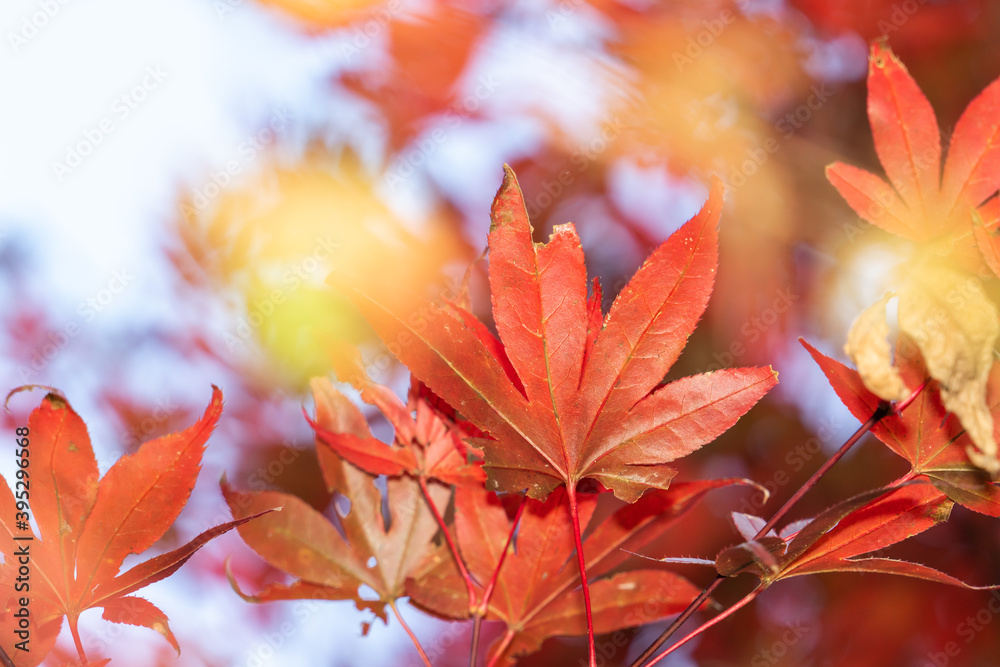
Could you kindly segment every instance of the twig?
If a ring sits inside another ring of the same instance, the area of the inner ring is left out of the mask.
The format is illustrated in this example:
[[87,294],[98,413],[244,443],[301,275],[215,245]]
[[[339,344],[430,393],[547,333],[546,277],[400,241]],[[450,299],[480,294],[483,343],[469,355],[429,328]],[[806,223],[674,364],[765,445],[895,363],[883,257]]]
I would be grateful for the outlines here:
[[852,448],[854,444],[881,420],[893,412],[889,402],[881,402],[870,418],[856,430],[854,434],[842,445],[840,449],[825,462],[772,517],[758,533],[754,539],[759,539],[767,534],[770,530],[774,529],[777,524],[808,491]]
[[516,633],[513,629],[509,629],[497,646],[497,649],[493,657],[490,661],[487,667],[495,667],[500,657],[514,639]]
[[759,586],[741,600],[706,622],[684,637],[657,656],[649,663],[648,667],[651,667],[660,661],[674,651],[695,637],[714,625],[720,622],[748,604],[760,594],[765,588]]
[[[802,486],[792,497],[788,499],[757,534],[754,539],[759,539],[771,531],[788,512],[850,449],[866,433],[889,414],[898,414],[912,403],[916,398],[928,385],[930,379],[926,379],[909,397],[894,406],[887,402],[881,402],[869,419],[857,429],[838,451],[827,460]],[[718,575],[636,660],[631,663],[630,667],[641,667],[700,607],[727,577]],[[703,631],[712,624],[705,624],[695,633]],[[750,601],[744,600],[740,606]],[[657,657],[657,661],[667,653]],[[720,617],[728,613],[723,611]]]
[[586,571],[585,559],[583,551],[576,492],[572,485],[566,485],[575,543],[582,585],[587,623],[588,639],[589,667],[596,667],[596,657],[594,631],[589,586]]
[[416,476],[425,499],[438,523],[455,561],[466,586],[469,599],[469,608],[470,612],[474,611],[476,604],[476,596],[473,582],[448,528],[442,516],[431,498],[425,478],[421,475]]
[[78,630],[78,617],[75,615],[68,615],[68,621],[72,636],[81,661],[81,665],[87,665],[89,662],[86,656]]
[[497,581],[499,573],[504,562],[515,532],[525,508],[527,499],[526,493],[522,498],[506,542],[498,561],[497,565],[483,594],[482,600],[474,613],[474,622],[472,640],[472,646],[470,658],[470,667],[477,667],[478,651],[482,621],[488,610],[488,605]]
[[403,619],[394,601],[390,601],[390,606],[397,619],[410,638],[426,667],[432,667],[431,663],[415,634]]

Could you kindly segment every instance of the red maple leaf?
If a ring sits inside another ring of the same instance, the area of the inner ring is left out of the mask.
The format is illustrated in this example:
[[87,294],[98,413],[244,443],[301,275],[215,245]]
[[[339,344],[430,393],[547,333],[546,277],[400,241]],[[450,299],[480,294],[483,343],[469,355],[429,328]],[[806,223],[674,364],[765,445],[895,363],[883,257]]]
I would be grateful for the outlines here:
[[[1000,202],[994,197],[1000,184],[1000,79],[995,80],[970,103],[956,124],[942,173],[941,160],[941,136],[933,108],[903,64],[882,40],[871,46],[868,81],[868,114],[876,151],[890,183],[867,171],[839,162],[827,166],[827,177],[859,216],[889,232],[916,241],[925,241],[947,234],[961,240],[973,232],[979,249],[992,270],[1000,274],[1000,251],[997,247],[996,227],[1000,216]],[[983,222],[973,226],[974,212]]]
[[901,575],[974,589],[995,587],[976,587],[922,564],[879,556],[859,557],[888,547],[927,530],[949,518],[953,503],[931,484],[920,482],[909,482],[893,488],[881,488],[861,494],[838,504],[809,521],[798,521],[778,534],[773,531],[758,540],[748,541],[725,550],[716,558],[716,568],[723,576],[735,576],[744,572],[751,572],[762,580],[761,590],[780,580],[803,575],[830,572],[863,572]]
[[[4,584],[2,631],[4,647],[12,646],[18,624],[19,597],[30,597],[31,651],[7,650],[17,667],[38,665],[50,651],[66,616],[81,658],[85,660],[76,621],[87,608],[104,608],[103,619],[157,630],[180,652],[165,613],[148,601],[130,594],[173,573],[209,540],[259,516],[259,512],[209,529],[182,547],[139,564],[121,574],[117,574],[126,556],[140,553],[152,547],[172,525],[186,503],[195,484],[206,443],[222,412],[222,392],[214,386],[212,399],[202,419],[188,429],[146,442],[133,454],[121,457],[101,480],[86,426],[64,397],[50,392],[28,418],[27,435],[19,443],[22,464],[15,479],[16,498],[4,479],[0,486],[0,529],[5,535],[0,579]],[[20,559],[14,547],[29,549],[30,589],[14,589]],[[39,527],[37,535],[17,522],[30,512]]]
[[599,286],[588,301],[583,251],[572,223],[556,227],[548,244],[534,244],[523,198],[512,170],[505,166],[505,178],[493,204],[489,272],[495,319],[500,341],[459,304],[447,303],[443,308],[409,299],[395,287],[347,284],[358,305],[383,340],[399,348],[399,357],[430,389],[493,438],[482,442],[490,489],[512,491],[526,489],[531,497],[542,500],[556,487],[565,484],[572,500],[578,481],[593,478],[627,501],[635,501],[646,489],[667,487],[676,470],[666,463],[690,453],[726,430],[777,381],[771,368],[731,369],[689,377],[660,386],[708,303],[717,264],[717,225],[722,203],[722,182],[714,180],[706,207],[652,253],[618,297],[606,317],[601,314]]
[[411,383],[408,402],[405,406],[389,388],[370,381],[361,366],[361,355],[355,349],[337,344],[333,354],[336,373],[360,391],[362,400],[377,407],[394,428],[393,443],[384,443],[373,437],[361,412],[326,379],[314,378],[310,384],[318,406],[323,402],[322,413],[328,423],[312,420],[304,413],[306,418],[317,434],[317,445],[320,450],[328,448],[347,461],[374,475],[409,475],[416,478],[432,479],[447,484],[481,486],[486,478],[478,461],[471,462],[467,460],[470,453],[482,455],[465,444],[468,438],[483,435],[477,429],[441,412],[424,386],[414,378]]
[[[939,391],[923,390],[906,410],[886,416],[871,429],[872,433],[894,452],[908,461],[912,467],[908,477],[925,476],[952,500],[972,510],[992,516],[1000,516],[1000,487],[990,479],[988,474],[970,463],[967,450],[973,444],[957,418],[942,405]],[[824,355],[803,340],[804,345],[823,371],[839,397],[857,419],[865,422],[879,406],[881,399],[868,390],[856,371]],[[920,355],[896,354],[897,366],[904,383],[911,387],[919,386],[928,376]],[[986,403],[995,419],[995,433],[1000,437],[1000,365],[993,364],[987,386]]]
[[[606,317],[602,314],[599,282],[588,299],[586,270],[580,241],[572,224],[556,226],[548,244],[535,244],[523,197],[512,170],[505,165],[505,177],[491,208],[489,280],[498,339],[461,304],[446,300],[442,307],[406,296],[398,287],[331,278],[340,281],[381,338],[428,388],[490,437],[481,439],[490,490],[515,492],[527,489],[528,497],[543,501],[554,489],[564,485],[583,587],[592,665],[595,659],[591,613],[576,488],[583,479],[594,479],[626,502],[634,502],[648,489],[666,489],[676,471],[667,463],[690,453],[726,430],[777,382],[771,368],[730,369],[685,378],[660,386],[708,304],[718,260],[717,226],[722,204],[722,182],[714,178],[705,207],[653,252],[616,299]],[[470,602],[475,595],[468,581]]]
[[[296,599],[353,600],[359,609],[368,609],[387,621],[386,606],[395,610],[395,600],[405,595],[405,584],[434,545],[432,541],[440,527],[432,508],[446,506],[450,488],[420,485],[418,475],[402,474],[417,462],[413,451],[397,442],[389,445],[372,438],[363,414],[342,394],[334,390],[328,380],[312,380],[316,410],[316,420],[310,420],[317,432],[317,453],[321,471],[329,489],[338,495],[335,518],[322,514],[297,497],[277,491],[243,492],[222,481],[223,494],[236,517],[251,515],[267,507],[282,506],[283,511],[239,528],[242,539],[271,565],[297,578],[291,584],[275,583],[254,594],[243,594],[230,574],[233,587],[246,600],[256,602]],[[369,395],[407,434],[416,435],[419,429],[396,398],[386,390]],[[350,461],[379,470],[392,470],[383,495],[375,485],[376,475],[367,472]],[[365,600],[358,589],[367,585],[379,595],[378,600]],[[388,508],[388,518],[383,513],[383,501]],[[325,442],[326,437],[338,444],[331,446]]]

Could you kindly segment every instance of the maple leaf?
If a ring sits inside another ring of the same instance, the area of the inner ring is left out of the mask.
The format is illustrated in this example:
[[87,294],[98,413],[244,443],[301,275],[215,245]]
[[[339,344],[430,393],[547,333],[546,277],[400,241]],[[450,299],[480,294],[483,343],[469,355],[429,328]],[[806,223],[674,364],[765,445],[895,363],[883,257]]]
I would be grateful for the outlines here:
[[[1000,475],[1000,464],[992,414],[986,403],[986,387],[993,360],[993,347],[1000,334],[997,310],[976,279],[965,276],[944,265],[922,262],[910,268],[898,296],[898,320],[900,331],[915,343],[923,355],[929,376],[938,381],[937,390],[945,407],[959,418],[968,432],[973,446],[968,451],[969,460],[994,476]],[[886,336],[888,332],[885,309],[888,295],[859,315],[850,330],[845,350],[854,362],[867,387],[884,400],[900,400],[910,393],[892,362]]]
[[[579,494],[580,523],[591,525],[583,546],[592,583],[590,589],[595,633],[647,624],[681,611],[699,591],[682,577],[662,570],[634,569],[635,558],[622,548],[638,549],[660,536],[710,490],[738,483],[751,483],[745,480],[713,480],[674,484],[670,489],[651,491],[634,504],[622,507],[605,519],[592,522],[597,498],[594,494]],[[571,566],[575,545],[571,528],[565,520],[567,495],[564,489],[556,489],[545,502],[528,498],[517,532],[516,551],[512,545],[498,574],[486,618],[504,622],[508,632],[491,649],[491,663],[511,664],[516,658],[537,650],[546,638],[559,635],[582,635],[588,633],[579,571]],[[504,502],[513,498],[484,491],[462,488],[456,492],[455,532],[462,556],[472,576],[483,585],[493,577],[512,526]],[[440,548],[433,551],[407,587],[412,603],[435,615],[453,620],[469,617],[465,585],[447,550]]]
[[[528,497],[543,501],[554,489],[565,485],[586,609],[591,666],[596,661],[577,498],[577,482],[590,478],[632,503],[649,489],[666,489],[677,470],[666,464],[695,450],[730,427],[778,381],[770,368],[731,369],[689,377],[659,387],[704,312],[714,281],[718,257],[717,225],[722,203],[722,182],[713,178],[708,201],[698,214],[653,252],[616,299],[606,317],[602,317],[598,282],[589,300],[583,252],[573,224],[556,226],[548,243],[535,245],[523,197],[512,169],[505,165],[505,176],[491,208],[489,276],[494,318],[500,340],[457,302],[446,302],[443,308],[404,296],[397,287],[349,280],[342,285],[379,335],[420,380],[462,415],[492,437],[477,441],[484,451],[488,485],[493,491],[527,491]],[[334,285],[344,277],[332,275]]]
[[[442,117],[448,122],[481,115],[478,105],[467,105],[461,98],[463,79],[477,53],[477,47],[489,33],[490,21],[487,15],[474,11],[470,5],[434,3],[416,11],[406,7],[407,20],[392,20],[387,27],[386,53],[378,77],[367,76],[362,72],[345,69],[341,75],[341,82],[347,90],[371,103],[385,119],[387,149],[401,159],[405,149],[414,145],[432,123],[439,122]],[[386,173],[386,183],[394,191],[406,173],[401,163]],[[487,98],[495,88],[488,84],[486,90]],[[426,47],[431,43],[436,45],[433,50]]]
[[771,368],[730,369],[689,377],[659,387],[707,305],[717,265],[717,225],[722,203],[722,183],[714,179],[706,206],[649,256],[603,318],[597,298],[588,299],[583,253],[573,224],[557,225],[548,244],[534,244],[523,197],[511,168],[505,166],[504,180],[493,203],[489,271],[494,317],[500,341],[459,304],[433,305],[407,298],[398,288],[348,281],[343,284],[381,338],[398,350],[398,356],[430,389],[492,438],[481,440],[490,489],[506,491],[527,490],[530,497],[541,500],[563,483],[572,495],[581,479],[595,479],[627,502],[635,501],[646,489],[667,487],[676,470],[666,463],[688,454],[725,431],[777,381]]
[[[275,583],[254,594],[244,594],[230,574],[232,586],[246,601],[257,602],[306,598],[354,601],[358,609],[369,609],[386,621],[385,606],[394,607],[396,599],[405,595],[404,584],[431,547],[439,526],[428,504],[446,505],[450,490],[441,486],[429,487],[426,500],[417,481],[403,474],[387,478],[385,498],[375,485],[376,475],[369,474],[339,456],[330,446],[322,444],[321,433],[339,436],[349,435],[360,441],[371,435],[362,413],[325,380],[313,382],[316,411],[317,451],[321,471],[329,489],[342,496],[337,506],[337,525],[297,497],[277,491],[243,492],[232,488],[224,478],[221,483],[222,491],[235,516],[245,516],[276,505],[284,506],[282,512],[240,527],[241,538],[271,565],[297,578],[291,584]],[[391,457],[377,454],[361,460],[381,467],[392,463]],[[359,587],[368,586],[380,596],[375,601],[361,598]],[[402,450],[374,440],[369,446],[397,452]],[[383,501],[389,509],[388,524],[383,514]],[[356,449],[349,449],[351,458],[360,456]]]
[[[895,453],[907,460],[911,464],[910,475],[926,477],[952,500],[972,510],[992,516],[1000,516],[1000,487],[968,460],[968,452],[974,445],[957,417],[949,413],[937,392],[924,390],[906,410],[886,416],[871,429],[872,433]],[[858,420],[866,421],[879,405],[881,399],[869,390],[858,372],[821,353],[806,342],[802,341],[827,378],[841,400]],[[916,388],[927,376],[927,371],[919,354],[897,354],[897,360],[901,381]],[[1000,417],[1000,366],[993,364],[988,378],[986,403],[991,413]],[[898,346],[906,350],[907,345],[903,343]]]
[[[62,396],[50,392],[29,417],[27,476],[18,480],[19,500],[28,490],[30,511],[38,525],[37,535],[14,524],[15,512],[21,510],[5,480],[0,486],[0,527],[5,535],[0,580],[13,583],[18,561],[12,544],[30,549],[30,589],[32,633],[32,651],[10,651],[17,667],[38,665],[53,646],[63,617],[67,617],[82,660],[83,656],[76,621],[86,609],[103,608],[105,620],[150,628],[162,634],[179,653],[179,648],[164,613],[148,601],[130,594],[173,573],[208,541],[260,515],[252,515],[208,529],[186,545],[139,564],[119,575],[125,557],[150,549],[171,526],[186,503],[195,484],[206,443],[222,411],[222,392],[214,386],[212,399],[202,418],[188,429],[146,442],[133,454],[121,457],[101,480],[85,423]],[[11,585],[4,599],[3,632],[5,644],[14,634],[19,595]]]
[[[404,595],[405,582],[425,554],[439,528],[415,481],[406,477],[389,478],[387,485],[387,498],[391,523],[387,525],[382,514],[383,497],[374,484],[375,478],[345,462],[337,491],[350,501],[350,510],[338,519],[346,539],[330,520],[297,497],[277,491],[239,492],[223,480],[222,491],[234,514],[239,516],[279,504],[284,507],[281,513],[269,516],[242,527],[241,536],[248,545],[271,565],[297,578],[291,584],[275,583],[256,593],[246,595],[230,577],[233,587],[245,600],[258,603],[294,599],[353,600],[359,610],[369,609],[386,621],[385,608]],[[364,600],[358,589],[364,585],[377,592],[378,600]],[[445,494],[440,492],[434,495],[440,502]]]
[[344,459],[372,474],[399,475],[404,474],[436,480],[446,484],[481,486],[486,478],[480,463],[467,461],[470,449],[463,441],[471,436],[482,435],[477,429],[463,428],[464,424],[438,412],[421,384],[414,379],[411,383],[408,403],[404,406],[391,390],[368,379],[361,367],[360,355],[355,349],[337,345],[333,353],[336,373],[359,390],[364,401],[377,407],[395,429],[394,442],[387,444],[373,437],[361,412],[325,378],[313,378],[310,382],[315,402],[325,404],[322,412],[331,423],[326,426],[305,416],[317,435],[318,441]]
[[931,484],[913,482],[891,489],[876,489],[839,503],[810,521],[799,521],[777,534],[773,531],[764,537],[725,549],[716,559],[716,568],[721,575],[731,577],[748,571],[761,579],[761,588],[790,577],[829,572],[865,572],[901,575],[978,590],[996,588],[992,586],[976,587],[922,564],[877,556],[859,557],[888,547],[920,533],[948,519],[953,503]]
[[892,362],[892,349],[888,341],[890,329],[886,317],[886,308],[891,296],[886,294],[882,299],[863,311],[851,326],[844,348],[845,352],[854,362],[860,376],[867,387],[881,399],[887,401],[899,401],[909,397],[910,391]]
[[[942,174],[941,161],[941,137],[933,108],[905,67],[883,40],[871,45],[868,80],[868,114],[877,155],[892,185],[870,172],[839,162],[829,165],[826,170],[828,178],[859,216],[891,233],[916,241],[927,241],[943,234],[968,235],[972,230],[973,212],[978,210],[989,226],[996,226],[998,208],[994,206],[981,207],[1000,187],[996,174],[1000,168],[1000,80],[995,80],[970,103],[956,124]],[[976,237],[984,256],[991,250]]]

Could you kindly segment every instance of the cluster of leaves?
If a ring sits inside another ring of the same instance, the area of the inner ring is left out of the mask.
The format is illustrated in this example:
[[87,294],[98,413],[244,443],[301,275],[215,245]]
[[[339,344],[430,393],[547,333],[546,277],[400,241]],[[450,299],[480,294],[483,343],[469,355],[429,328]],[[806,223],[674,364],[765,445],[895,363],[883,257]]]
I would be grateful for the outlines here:
[[[299,597],[346,598],[381,615],[403,594],[430,613],[447,618],[501,620],[508,630],[492,649],[490,661],[506,663],[538,647],[548,636],[604,632],[654,621],[682,610],[698,593],[690,583],[671,573],[642,567],[620,547],[639,548],[664,531],[707,490],[736,482],[727,480],[669,485],[676,471],[668,464],[720,435],[777,382],[771,368],[730,369],[661,383],[707,305],[717,263],[717,225],[722,203],[722,184],[715,182],[704,209],[652,254],[604,315],[597,279],[589,296],[580,240],[571,224],[557,227],[548,244],[535,244],[520,188],[509,167],[492,209],[489,274],[498,339],[459,302],[431,305],[402,294],[396,286],[339,279],[383,340],[409,339],[398,354],[415,376],[406,406],[385,388],[369,382],[358,361],[339,353],[338,374],[381,411],[395,429],[393,444],[374,440],[359,410],[325,380],[313,381],[318,456],[328,487],[348,501],[350,509],[328,519],[300,501],[273,491],[250,494],[223,487],[236,516],[280,503],[285,511],[240,528],[245,541],[272,564],[298,578],[293,584],[275,584],[248,598],[259,601]],[[600,520],[592,519],[601,490],[609,490],[628,504]],[[376,478],[385,475],[389,515],[383,518]],[[377,592],[377,601],[360,597],[361,584]],[[644,606],[657,590],[655,613]]]
[[[224,489],[235,514],[279,504],[297,508],[240,528],[245,540],[272,564],[297,578],[245,597],[257,601],[297,598],[351,599],[382,617],[401,595],[435,616],[457,620],[474,619],[473,662],[481,619],[501,621],[507,629],[490,651],[490,664],[507,664],[553,635],[588,634],[594,664],[593,635],[695,609],[703,600],[689,582],[667,571],[643,569],[628,550],[646,545],[706,490],[735,480],[670,485],[676,470],[668,464],[724,432],[777,381],[770,368],[731,369],[661,384],[707,304],[717,264],[717,228],[723,188],[715,181],[704,209],[653,252],[604,315],[599,281],[588,291],[582,251],[573,225],[556,226],[548,243],[534,244],[522,193],[508,167],[491,211],[489,279],[497,338],[460,300],[431,305],[388,284],[332,276],[414,376],[406,406],[385,388],[369,382],[357,359],[338,363],[339,373],[392,423],[396,436],[390,445],[373,438],[359,410],[326,381],[314,381],[316,444],[327,485],[351,507],[328,518],[290,496]],[[992,346],[996,337],[996,313],[980,287],[962,282],[962,264],[937,268],[954,254],[969,263],[961,241],[974,237],[988,266],[995,255],[991,230],[997,223],[993,182],[996,83],[972,104],[956,129],[941,185],[939,134],[929,106],[898,59],[881,43],[874,44],[871,57],[869,111],[879,153],[896,190],[872,174],[838,163],[827,170],[831,180],[863,218],[915,240],[935,242],[918,263],[938,262],[906,289],[900,326],[916,343],[892,365],[884,319],[866,312],[850,335],[848,349],[860,368],[852,370],[807,346],[849,409],[913,467],[902,479],[837,504],[816,517],[774,528],[785,508],[770,520],[734,512],[733,520],[745,540],[711,560],[721,578],[751,572],[762,581],[756,590],[710,623],[718,622],[781,578],[834,571],[891,573],[960,586],[970,586],[927,565],[870,555],[947,520],[954,503],[997,517],[999,491],[991,476],[995,452]],[[602,520],[591,520],[601,491],[610,491],[626,504]],[[641,611],[652,590],[661,590],[655,615]],[[932,318],[947,303],[951,328]],[[942,289],[964,289],[957,305]],[[377,601],[359,595],[362,584],[377,592]],[[887,400],[905,400],[908,411],[888,407]],[[377,489],[378,476],[385,476],[385,498]]]
[[[762,518],[734,513],[734,523],[748,541],[722,552],[715,563],[719,572],[726,577],[752,570],[767,585],[791,576],[830,571],[878,572],[903,575],[962,586],[968,586],[955,578],[919,564],[884,558],[855,558],[863,554],[878,551],[948,520],[954,503],[992,517],[1000,517],[1000,489],[983,470],[971,463],[965,451],[971,440],[955,415],[948,413],[936,388],[921,390],[907,410],[891,413],[870,428],[874,436],[912,465],[908,473],[890,485],[858,495],[839,504],[811,520],[793,522],[778,533],[770,530],[757,540],[757,532],[766,524]],[[857,418],[867,420],[879,411],[883,401],[866,388],[858,372],[826,356],[804,343],[827,377],[839,397]],[[926,369],[919,361],[903,358],[903,377],[918,385],[926,379]],[[1000,366],[993,367],[988,395],[991,410],[1000,418]]]
[[[967,108],[956,125],[942,172],[940,134],[932,107],[906,69],[883,40],[871,46],[868,82],[868,113],[878,156],[892,184],[869,172],[838,162],[827,167],[827,176],[859,217],[913,243],[912,258],[897,270],[898,292],[889,294],[860,315],[849,333],[845,350],[858,366],[855,371],[803,343],[848,409],[888,447],[911,464],[910,471],[897,481],[840,503],[811,520],[793,522],[777,533],[765,519],[734,512],[734,523],[747,541],[722,552],[714,562],[721,577],[752,572],[762,583],[739,607],[775,581],[794,576],[831,571],[875,572],[902,575],[971,588],[968,584],[924,565],[883,557],[859,557],[885,548],[947,520],[955,503],[992,518],[1000,516],[997,451],[1000,367],[994,359],[994,346],[999,333],[997,311],[982,285],[998,272],[996,231],[1000,218],[996,172],[1000,164],[1000,123],[995,112],[1000,104],[1000,78],[992,83]],[[898,296],[899,337],[894,354],[888,342],[887,301]],[[907,410],[890,410],[885,401],[905,399]]]
[[[943,393],[929,376],[916,347],[904,339],[899,346],[910,354],[898,356],[900,374],[907,384],[919,387],[904,410],[890,410],[879,396],[867,389],[860,373],[826,356],[802,341],[846,406],[881,442],[910,463],[910,471],[893,483],[849,498],[811,519],[795,521],[776,532],[773,521],[734,511],[733,522],[746,541],[722,551],[713,562],[720,578],[752,573],[761,583],[750,595],[704,626],[712,625],[747,603],[772,584],[791,577],[828,572],[853,572],[892,574],[980,590],[998,586],[973,586],[927,565],[873,554],[948,520],[955,503],[990,517],[1000,517],[1000,489],[987,472],[970,461],[971,436],[945,407]],[[992,416],[1000,419],[1000,364],[992,365],[986,399]]]
[[[675,471],[669,464],[725,431],[777,381],[770,368],[732,369],[661,383],[708,302],[717,261],[717,229],[722,192],[716,181],[704,209],[654,252],[604,314],[599,280],[588,294],[581,246],[572,225],[557,226],[547,244],[536,244],[515,175],[508,167],[492,208],[489,276],[497,338],[458,301],[432,305],[389,286],[334,275],[331,280],[350,294],[382,340],[392,343],[413,374],[407,405],[367,378],[359,357],[335,351],[337,372],[395,427],[394,441],[388,445],[373,437],[360,411],[325,379],[313,382],[318,456],[326,483],[350,507],[327,517],[297,499],[277,492],[245,493],[223,486],[235,516],[280,504],[287,510],[239,528],[246,542],[273,565],[297,578],[291,584],[277,583],[244,598],[257,602],[294,598],[351,599],[382,618],[402,595],[432,615],[455,620],[474,620],[473,662],[481,619],[501,621],[507,629],[490,650],[489,664],[508,664],[554,635],[589,634],[593,662],[593,634],[654,621],[701,602],[690,582],[668,571],[643,568],[631,553],[661,533],[705,491],[737,480],[670,484]],[[947,520],[954,501],[995,516],[997,488],[964,452],[971,439],[953,417],[929,438],[917,427],[929,417],[947,415],[937,384],[916,397],[917,406],[882,420],[875,433],[913,463],[913,471],[901,480],[846,501],[812,519],[794,522],[778,532],[761,518],[734,512],[734,521],[746,540],[711,561],[723,578],[752,571],[763,584],[727,615],[779,579],[818,572],[861,571],[900,574],[965,586],[953,577],[916,563],[862,555],[885,548]],[[810,349],[847,404],[862,420],[889,412],[883,400],[865,388],[859,374]],[[627,504],[600,520],[592,519],[601,491],[610,491]],[[924,366],[906,368],[907,385],[921,385]],[[361,596],[360,586],[371,587],[378,599]],[[654,614],[643,607],[653,596],[659,603]]]
[[[969,457],[994,476],[1000,474],[1000,463],[992,416],[986,402],[986,387],[993,361],[993,349],[1000,333],[997,310],[986,294],[983,281],[1000,273],[997,227],[1000,222],[1000,200],[996,197],[1000,164],[1000,123],[996,111],[1000,106],[1000,78],[970,103],[955,127],[942,171],[940,131],[932,107],[906,69],[884,41],[874,43],[871,50],[868,83],[868,110],[876,151],[892,185],[872,173],[839,162],[828,166],[827,176],[861,218],[914,243],[913,257],[899,268],[892,295],[898,297],[898,321],[901,332],[913,340],[923,357],[929,375],[940,383],[944,406],[957,415],[970,435]],[[886,400],[903,400],[911,391],[892,364],[885,313],[887,297],[864,312],[849,334],[847,350],[871,390]]]
[[[396,603],[401,597],[435,617],[473,622],[472,663],[476,664],[481,623],[490,620],[504,627],[488,654],[489,664],[511,664],[553,636],[587,634],[592,666],[595,635],[696,611],[708,596],[683,577],[632,554],[665,533],[710,490],[750,481],[735,479],[676,482],[674,462],[724,433],[778,381],[770,368],[729,369],[663,382],[705,309],[715,281],[723,190],[716,179],[703,209],[654,251],[604,313],[600,281],[588,284],[581,243],[572,224],[557,226],[546,244],[535,243],[521,188],[509,167],[491,209],[489,278],[495,334],[472,314],[465,296],[435,304],[402,292],[397,281],[358,280],[353,274],[331,278],[413,373],[407,401],[369,379],[353,350],[333,349],[336,372],[394,427],[392,442],[375,439],[363,412],[327,379],[312,380],[317,461],[334,503],[326,513],[285,492],[240,490],[223,478],[221,488],[235,519],[200,535],[185,546],[118,573],[127,555],[146,551],[170,528],[190,495],[208,437],[222,412],[218,389],[202,419],[185,431],[153,440],[117,462],[101,480],[84,424],[63,397],[50,393],[31,415],[31,474],[45,481],[32,487],[34,586],[31,629],[39,651],[14,654],[14,665],[37,665],[53,645],[65,616],[82,662],[88,664],[76,624],[82,611],[100,606],[106,620],[154,628],[179,650],[162,611],[132,593],[175,572],[203,543],[233,528],[267,563],[291,576],[252,593],[235,590],[250,603],[300,599],[348,600],[386,622],[393,611],[428,665],[432,659],[403,621]],[[830,165],[828,177],[862,218],[922,245],[899,288],[901,337],[893,361],[883,300],[862,315],[847,341],[857,372],[806,345],[849,410],[912,467],[904,477],[778,529],[788,505],[770,519],[733,512],[733,520],[744,541],[709,559],[720,579],[750,572],[761,581],[755,591],[695,632],[719,621],[783,578],[826,572],[879,572],[968,587],[964,582],[921,564],[872,554],[948,520],[954,503],[985,515],[1000,516],[1000,491],[996,483],[1000,371],[991,356],[998,334],[996,311],[985,294],[981,266],[999,270],[997,186],[1000,81],[973,102],[956,127],[942,175],[940,137],[932,109],[893,52],[880,42],[873,46],[869,79],[869,111],[878,154],[891,182],[845,164]],[[5,483],[0,490],[0,522],[8,538],[26,533],[11,522],[19,503]],[[19,598],[6,595],[0,627],[10,637]],[[17,560],[5,549],[0,582],[12,592]]]

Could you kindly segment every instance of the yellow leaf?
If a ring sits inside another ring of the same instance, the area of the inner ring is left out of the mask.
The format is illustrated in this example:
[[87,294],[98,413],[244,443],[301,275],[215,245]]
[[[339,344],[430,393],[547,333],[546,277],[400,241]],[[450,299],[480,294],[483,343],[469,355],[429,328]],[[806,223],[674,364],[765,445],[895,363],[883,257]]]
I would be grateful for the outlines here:
[[929,375],[940,383],[940,393],[944,406],[958,417],[976,447],[969,449],[970,460],[995,476],[1000,472],[996,442],[993,435],[993,419],[986,402],[986,388],[989,372],[993,362],[993,348],[999,334],[997,309],[986,296],[979,279],[946,266],[925,261],[913,265],[906,278],[899,297],[899,325],[902,332],[914,340],[923,355]]
[[879,301],[862,312],[851,326],[845,346],[845,352],[853,361],[866,387],[882,399],[889,401],[904,400],[910,393],[897,370],[893,365],[891,347],[888,341],[889,328],[886,318],[886,305],[891,296],[887,294]]

